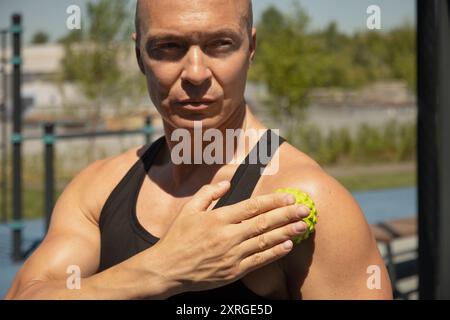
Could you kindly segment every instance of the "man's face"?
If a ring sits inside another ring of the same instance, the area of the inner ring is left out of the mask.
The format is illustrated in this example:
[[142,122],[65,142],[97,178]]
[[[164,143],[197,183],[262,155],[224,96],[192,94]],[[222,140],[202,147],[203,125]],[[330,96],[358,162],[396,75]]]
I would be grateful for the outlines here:
[[150,97],[164,120],[176,128],[193,128],[193,121],[202,121],[203,127],[219,127],[239,108],[244,108],[244,91],[249,64],[254,54],[256,34],[254,28],[250,37],[244,15],[248,11],[247,0],[143,0],[139,5],[140,35],[137,45],[138,62],[147,79],[147,84]]

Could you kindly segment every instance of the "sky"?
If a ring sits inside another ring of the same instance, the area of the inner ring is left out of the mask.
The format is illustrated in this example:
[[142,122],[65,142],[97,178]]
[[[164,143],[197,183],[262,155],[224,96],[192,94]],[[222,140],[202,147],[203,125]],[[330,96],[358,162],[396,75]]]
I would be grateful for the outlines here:
[[[416,9],[415,0],[299,0],[300,4],[304,7],[311,18],[311,29],[321,29],[332,21],[337,21],[340,30],[349,33],[366,28],[366,20],[368,16],[366,12],[367,7],[371,5],[378,5],[381,10],[381,30],[388,30],[406,21],[416,24]],[[22,13],[24,25],[25,39],[26,44],[37,30],[41,30],[50,35],[50,40],[54,41],[67,33],[66,22],[68,15],[65,10],[71,5],[80,5],[82,16],[81,20],[83,24],[85,4],[90,0],[0,0],[0,28],[9,27],[11,14],[17,12]],[[292,7],[293,0],[253,0],[254,14],[256,22],[267,7],[273,5],[285,12],[289,12]]]

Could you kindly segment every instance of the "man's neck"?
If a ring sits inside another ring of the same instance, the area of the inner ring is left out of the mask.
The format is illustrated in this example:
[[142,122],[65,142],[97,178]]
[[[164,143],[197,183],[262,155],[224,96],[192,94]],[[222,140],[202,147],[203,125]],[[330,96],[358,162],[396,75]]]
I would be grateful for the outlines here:
[[[200,140],[194,139],[194,135],[203,135],[208,128],[202,128],[201,132],[196,132],[192,129],[188,130],[191,137],[190,139],[191,145],[190,144],[191,155],[190,159],[187,163],[175,164],[171,159],[172,151],[181,141],[172,141],[171,136],[177,128],[172,127],[168,123],[164,122],[164,128],[166,140],[168,148],[164,161],[170,168],[171,179],[175,189],[192,176],[201,177],[199,180],[212,180],[218,170],[231,161],[236,161],[238,144],[234,137],[230,138],[231,136],[227,134],[227,130],[240,130],[244,132],[249,129],[261,129],[262,125],[255,119],[244,101],[243,105],[234,112],[223,124],[216,128],[220,133],[222,137],[222,142],[221,146],[224,161],[219,163],[210,164],[206,164],[203,157],[205,149],[211,144],[211,141],[204,141],[203,136]],[[244,144],[243,154],[247,154],[254,145]],[[232,158],[224,156],[227,152],[229,153],[231,145]],[[197,163],[198,157],[201,152],[201,161]],[[197,159],[195,159],[195,153],[197,153]]]

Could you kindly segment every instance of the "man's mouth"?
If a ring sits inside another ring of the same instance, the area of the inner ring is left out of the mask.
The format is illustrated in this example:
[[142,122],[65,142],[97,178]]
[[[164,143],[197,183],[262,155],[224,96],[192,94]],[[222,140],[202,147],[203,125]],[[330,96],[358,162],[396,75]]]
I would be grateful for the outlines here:
[[206,109],[210,107],[215,101],[212,99],[185,99],[183,100],[179,100],[176,104],[187,110],[195,110],[197,111]]

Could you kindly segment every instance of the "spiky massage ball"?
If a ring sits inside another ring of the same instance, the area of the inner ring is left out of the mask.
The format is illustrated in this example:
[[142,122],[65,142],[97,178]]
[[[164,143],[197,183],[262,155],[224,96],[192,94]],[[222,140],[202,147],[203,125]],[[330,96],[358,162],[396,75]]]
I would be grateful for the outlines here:
[[308,207],[310,211],[309,215],[302,220],[307,224],[307,228],[306,232],[300,235],[293,238],[292,240],[295,245],[308,238],[315,230],[315,226],[317,222],[318,214],[313,201],[309,195],[299,189],[295,188],[281,188],[276,190],[276,192],[288,193],[294,195],[296,200],[296,204],[302,204]]

